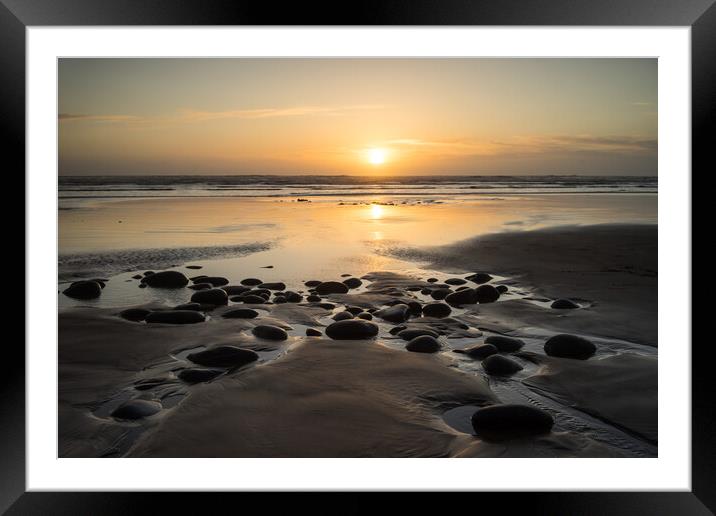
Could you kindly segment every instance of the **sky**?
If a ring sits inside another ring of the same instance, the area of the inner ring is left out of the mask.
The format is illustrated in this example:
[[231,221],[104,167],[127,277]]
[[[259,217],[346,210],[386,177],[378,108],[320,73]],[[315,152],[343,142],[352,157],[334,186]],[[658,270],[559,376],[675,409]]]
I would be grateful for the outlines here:
[[60,59],[58,89],[59,175],[269,174],[438,175],[544,175],[657,175],[657,59],[322,59],[103,59]]

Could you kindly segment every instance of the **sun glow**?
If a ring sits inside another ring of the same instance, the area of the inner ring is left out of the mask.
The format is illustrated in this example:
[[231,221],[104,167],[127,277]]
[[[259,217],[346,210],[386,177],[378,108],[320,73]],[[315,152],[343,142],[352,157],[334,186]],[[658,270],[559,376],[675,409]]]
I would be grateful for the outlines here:
[[384,164],[386,160],[387,154],[386,150],[381,148],[370,148],[367,153],[368,160],[372,165],[376,166]]
[[374,219],[381,219],[383,215],[383,210],[382,206],[376,204],[372,204],[374,205],[371,205],[371,218]]

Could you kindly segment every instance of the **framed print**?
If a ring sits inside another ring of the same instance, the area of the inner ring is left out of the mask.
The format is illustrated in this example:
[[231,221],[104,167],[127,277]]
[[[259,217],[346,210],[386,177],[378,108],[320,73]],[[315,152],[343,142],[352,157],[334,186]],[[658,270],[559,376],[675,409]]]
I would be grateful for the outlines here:
[[712,124],[716,8],[708,0],[667,4],[575,2],[462,2],[365,2],[350,16],[312,6],[275,12],[244,3],[135,5],[121,2],[2,2],[4,146],[13,171],[24,170],[26,199],[26,333],[24,353],[15,345],[3,388],[3,509],[11,513],[125,513],[159,495],[136,491],[275,491],[349,492],[356,508],[373,503],[357,491],[466,492],[524,509],[539,504],[551,513],[710,513],[713,509],[713,405],[709,398],[709,349],[692,342],[692,169],[706,167]]

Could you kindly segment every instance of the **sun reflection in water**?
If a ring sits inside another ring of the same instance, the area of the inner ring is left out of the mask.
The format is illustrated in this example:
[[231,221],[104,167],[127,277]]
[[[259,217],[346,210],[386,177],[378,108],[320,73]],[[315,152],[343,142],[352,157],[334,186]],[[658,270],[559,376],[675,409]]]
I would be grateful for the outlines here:
[[384,211],[382,206],[377,204],[373,204],[372,206],[371,204],[371,218],[374,219],[380,219],[383,217]]

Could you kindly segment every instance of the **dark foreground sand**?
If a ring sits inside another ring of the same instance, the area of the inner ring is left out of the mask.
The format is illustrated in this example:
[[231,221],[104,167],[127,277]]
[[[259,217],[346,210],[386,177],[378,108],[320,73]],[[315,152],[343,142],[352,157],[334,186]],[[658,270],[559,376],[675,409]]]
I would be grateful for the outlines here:
[[[390,339],[390,323],[382,323],[378,339],[337,341],[324,337],[303,337],[305,326],[323,330],[331,311],[314,304],[259,305],[264,311],[258,319],[221,319],[226,307],[214,309],[208,322],[188,325],[145,324],[123,320],[111,309],[77,308],[59,313],[59,456],[220,457],[595,457],[623,455],[623,450],[595,438],[557,425],[550,434],[491,443],[447,424],[442,415],[453,408],[488,406],[502,402],[489,377],[458,368],[449,354],[410,353]],[[420,251],[440,268],[456,271],[487,271],[509,277],[516,285],[528,285],[546,298],[567,297],[580,300],[583,309],[559,312],[521,298],[471,306],[447,319],[417,318],[414,323],[451,332],[451,336],[482,342],[481,327],[526,338],[563,331],[595,337],[600,352],[587,361],[553,357],[531,350],[512,355],[524,364],[536,364],[530,373],[513,381],[555,403],[554,407],[583,412],[648,443],[656,443],[656,356],[637,353],[621,340],[656,347],[656,228],[648,226],[598,226],[495,235],[440,249]],[[206,383],[186,385],[175,377],[176,370],[189,365],[182,350],[228,344],[258,351],[261,360]],[[421,279],[392,274],[370,275],[368,289],[360,294],[324,295],[324,301],[378,308],[386,301],[414,299],[411,289],[430,285]],[[136,422],[117,421],[108,414],[125,399],[138,397],[161,400],[164,407],[159,413]],[[288,341],[278,343],[253,337],[248,330],[260,323],[291,329]],[[149,378],[162,378],[155,389],[137,390],[135,384]]]

